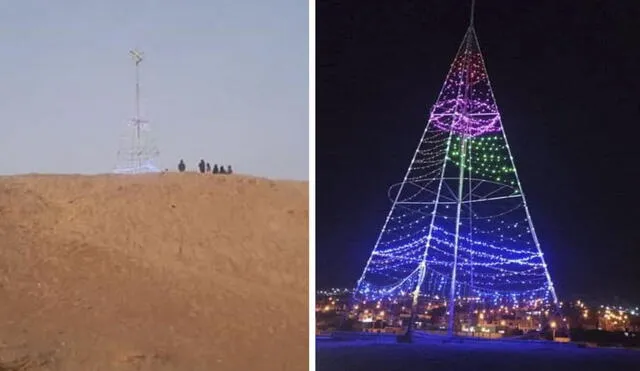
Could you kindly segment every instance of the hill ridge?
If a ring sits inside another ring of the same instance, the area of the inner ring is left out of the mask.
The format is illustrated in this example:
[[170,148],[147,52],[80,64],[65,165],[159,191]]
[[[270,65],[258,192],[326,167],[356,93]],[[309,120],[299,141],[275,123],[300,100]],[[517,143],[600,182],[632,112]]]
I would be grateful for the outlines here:
[[36,354],[51,354],[49,362],[67,370],[84,369],[94,364],[108,364],[107,369],[123,370],[134,369],[230,369],[293,370],[306,368],[308,363],[307,335],[308,331],[308,183],[298,181],[277,181],[250,176],[188,173],[161,173],[138,175],[79,175],[33,174],[0,177],[0,301],[9,305],[0,306],[0,361]]

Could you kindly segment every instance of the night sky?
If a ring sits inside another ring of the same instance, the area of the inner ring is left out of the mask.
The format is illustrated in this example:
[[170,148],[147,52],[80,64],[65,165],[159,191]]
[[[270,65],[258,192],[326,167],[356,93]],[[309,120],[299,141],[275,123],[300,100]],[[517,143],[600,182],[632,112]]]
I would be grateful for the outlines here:
[[[476,1],[475,27],[502,119],[536,229],[560,300],[576,297],[613,302],[615,295],[623,301],[640,302],[640,149],[637,138],[640,116],[640,4],[637,0],[597,1]],[[317,1],[317,88],[316,123],[317,287],[352,287],[361,274],[390,207],[386,189],[402,180],[426,123],[428,109],[434,103],[468,25],[470,1]]]

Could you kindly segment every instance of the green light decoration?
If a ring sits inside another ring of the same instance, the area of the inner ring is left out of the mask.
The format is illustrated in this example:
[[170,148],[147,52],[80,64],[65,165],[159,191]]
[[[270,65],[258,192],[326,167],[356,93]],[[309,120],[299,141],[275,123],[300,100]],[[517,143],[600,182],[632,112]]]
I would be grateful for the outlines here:
[[[510,185],[515,187],[517,183],[514,171],[513,165],[509,159],[509,153],[503,138],[501,135],[494,135],[469,138],[466,139],[467,150],[465,158],[465,170],[469,170],[474,178],[484,179]],[[452,143],[449,157],[451,161],[459,167],[461,166],[460,159],[461,137],[455,136]]]

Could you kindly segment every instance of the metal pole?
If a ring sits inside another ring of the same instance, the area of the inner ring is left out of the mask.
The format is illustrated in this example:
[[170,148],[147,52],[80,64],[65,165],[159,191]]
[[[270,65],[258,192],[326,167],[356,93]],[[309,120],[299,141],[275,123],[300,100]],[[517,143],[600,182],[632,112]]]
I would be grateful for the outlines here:
[[[449,300],[449,321],[448,332],[449,336],[453,336],[455,312],[455,289],[457,269],[458,252],[460,232],[460,221],[463,197],[464,183],[464,170],[466,159],[467,135],[463,130],[460,149],[460,167],[458,183],[458,194],[456,216],[455,235],[453,257],[453,262]],[[468,34],[465,55],[465,65],[464,100],[465,104],[463,107],[462,118],[468,118],[469,108],[470,80],[469,67],[469,59],[471,51],[471,39]]]
[[135,75],[136,79],[135,96],[136,101],[135,104],[136,114],[134,120],[134,124],[136,128],[135,144],[135,148],[133,149],[134,155],[137,160],[137,167],[138,171],[142,166],[141,135],[141,130],[140,125],[142,121],[140,117],[140,99],[139,66],[143,59],[142,54],[137,50],[135,49],[130,51],[131,56],[134,58],[135,64]]
[[456,217],[455,238],[454,243],[453,262],[450,291],[449,302],[448,309],[449,307],[449,318],[448,335],[453,336],[455,301],[455,288],[457,268],[458,251],[459,241],[460,218],[461,214],[464,179],[464,164],[466,160],[465,156],[467,139],[464,135],[461,142],[460,170],[459,174],[458,195],[458,199]]
[[140,108],[139,97],[140,93],[139,82],[139,61],[136,61],[136,115],[135,119],[136,131],[136,154],[138,162],[137,166],[140,168],[141,167],[140,150]]

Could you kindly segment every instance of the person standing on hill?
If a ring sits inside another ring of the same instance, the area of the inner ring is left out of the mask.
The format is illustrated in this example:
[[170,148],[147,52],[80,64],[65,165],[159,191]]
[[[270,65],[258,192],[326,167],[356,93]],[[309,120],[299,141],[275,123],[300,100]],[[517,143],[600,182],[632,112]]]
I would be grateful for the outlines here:
[[232,174],[233,172],[230,164],[229,166],[228,164],[227,169],[227,174]]
[[198,165],[200,172],[203,173],[205,172],[205,163],[203,159],[201,159]]
[[186,166],[183,160],[184,159],[181,159],[178,165],[178,168],[179,172],[184,172],[186,168]]
[[211,172],[211,167],[210,163],[207,162],[206,165],[206,171],[204,172],[208,173]]
[[226,174],[226,173],[225,169],[223,165],[221,165],[219,171],[220,174]]
[[219,169],[217,164],[214,164],[214,166],[212,172],[213,174],[217,174],[219,173]]

